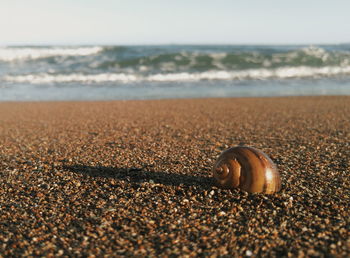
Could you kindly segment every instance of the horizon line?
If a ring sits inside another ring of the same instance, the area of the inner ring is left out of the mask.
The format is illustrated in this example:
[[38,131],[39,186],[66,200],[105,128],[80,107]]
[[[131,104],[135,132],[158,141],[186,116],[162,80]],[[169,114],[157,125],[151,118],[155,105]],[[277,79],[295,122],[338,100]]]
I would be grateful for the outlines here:
[[49,46],[173,46],[232,46],[294,46],[317,45],[346,45],[350,44],[350,41],[346,42],[308,42],[300,43],[302,42],[296,43],[298,42],[292,43],[270,43],[266,42],[254,43],[222,43],[199,43],[194,42],[190,43],[191,42],[183,43],[151,43],[105,43],[99,42],[93,43],[48,43],[50,42],[42,43],[16,43],[4,44],[0,43],[0,47],[19,47],[42,46],[42,47]]

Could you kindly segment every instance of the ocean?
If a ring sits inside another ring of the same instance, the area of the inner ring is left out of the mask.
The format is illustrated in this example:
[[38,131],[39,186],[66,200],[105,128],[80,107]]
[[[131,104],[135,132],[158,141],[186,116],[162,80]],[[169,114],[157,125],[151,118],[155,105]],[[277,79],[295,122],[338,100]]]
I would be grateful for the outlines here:
[[223,97],[235,97],[341,95],[350,95],[350,44],[340,44],[338,45],[299,45],[285,46],[265,45],[261,46],[245,45],[197,45],[123,46],[16,46],[0,47],[0,101],[47,101],[70,100],[112,100]]

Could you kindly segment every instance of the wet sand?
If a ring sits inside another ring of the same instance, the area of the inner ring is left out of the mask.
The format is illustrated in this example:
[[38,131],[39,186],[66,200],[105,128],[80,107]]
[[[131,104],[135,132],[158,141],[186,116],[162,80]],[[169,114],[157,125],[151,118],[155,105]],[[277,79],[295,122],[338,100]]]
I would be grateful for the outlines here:
[[[286,98],[249,98],[145,101],[0,103],[0,256],[84,256],[88,255],[137,256],[181,255],[198,256],[220,255],[251,256],[336,256],[345,257],[350,255],[350,97],[290,97]],[[243,144],[261,149],[276,163],[282,178],[282,190],[274,195],[248,194],[239,190],[224,190],[216,188],[211,177],[211,167],[222,150],[239,144]]]

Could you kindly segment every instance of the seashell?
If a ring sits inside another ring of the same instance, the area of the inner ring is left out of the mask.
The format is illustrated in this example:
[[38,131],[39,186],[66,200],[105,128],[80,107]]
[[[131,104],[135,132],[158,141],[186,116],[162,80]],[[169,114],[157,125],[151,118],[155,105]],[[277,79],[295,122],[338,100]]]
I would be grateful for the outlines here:
[[244,191],[255,193],[262,193],[271,194],[279,191],[281,187],[281,182],[280,175],[275,164],[273,162],[266,154],[259,150],[251,147],[243,146],[237,146],[223,151],[217,160],[213,168],[213,175],[220,187],[228,189],[238,188]]

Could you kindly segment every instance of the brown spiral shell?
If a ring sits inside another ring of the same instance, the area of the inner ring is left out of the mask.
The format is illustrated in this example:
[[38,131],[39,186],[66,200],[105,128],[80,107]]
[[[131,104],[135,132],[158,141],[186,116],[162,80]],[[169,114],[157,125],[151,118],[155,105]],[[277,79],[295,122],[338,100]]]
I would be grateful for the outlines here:
[[271,194],[279,191],[281,187],[281,182],[280,175],[275,164],[273,162],[266,154],[259,150],[251,147],[243,146],[237,146],[223,151],[217,160],[213,168],[213,175],[220,187],[229,189],[236,188],[253,193],[262,193]]

